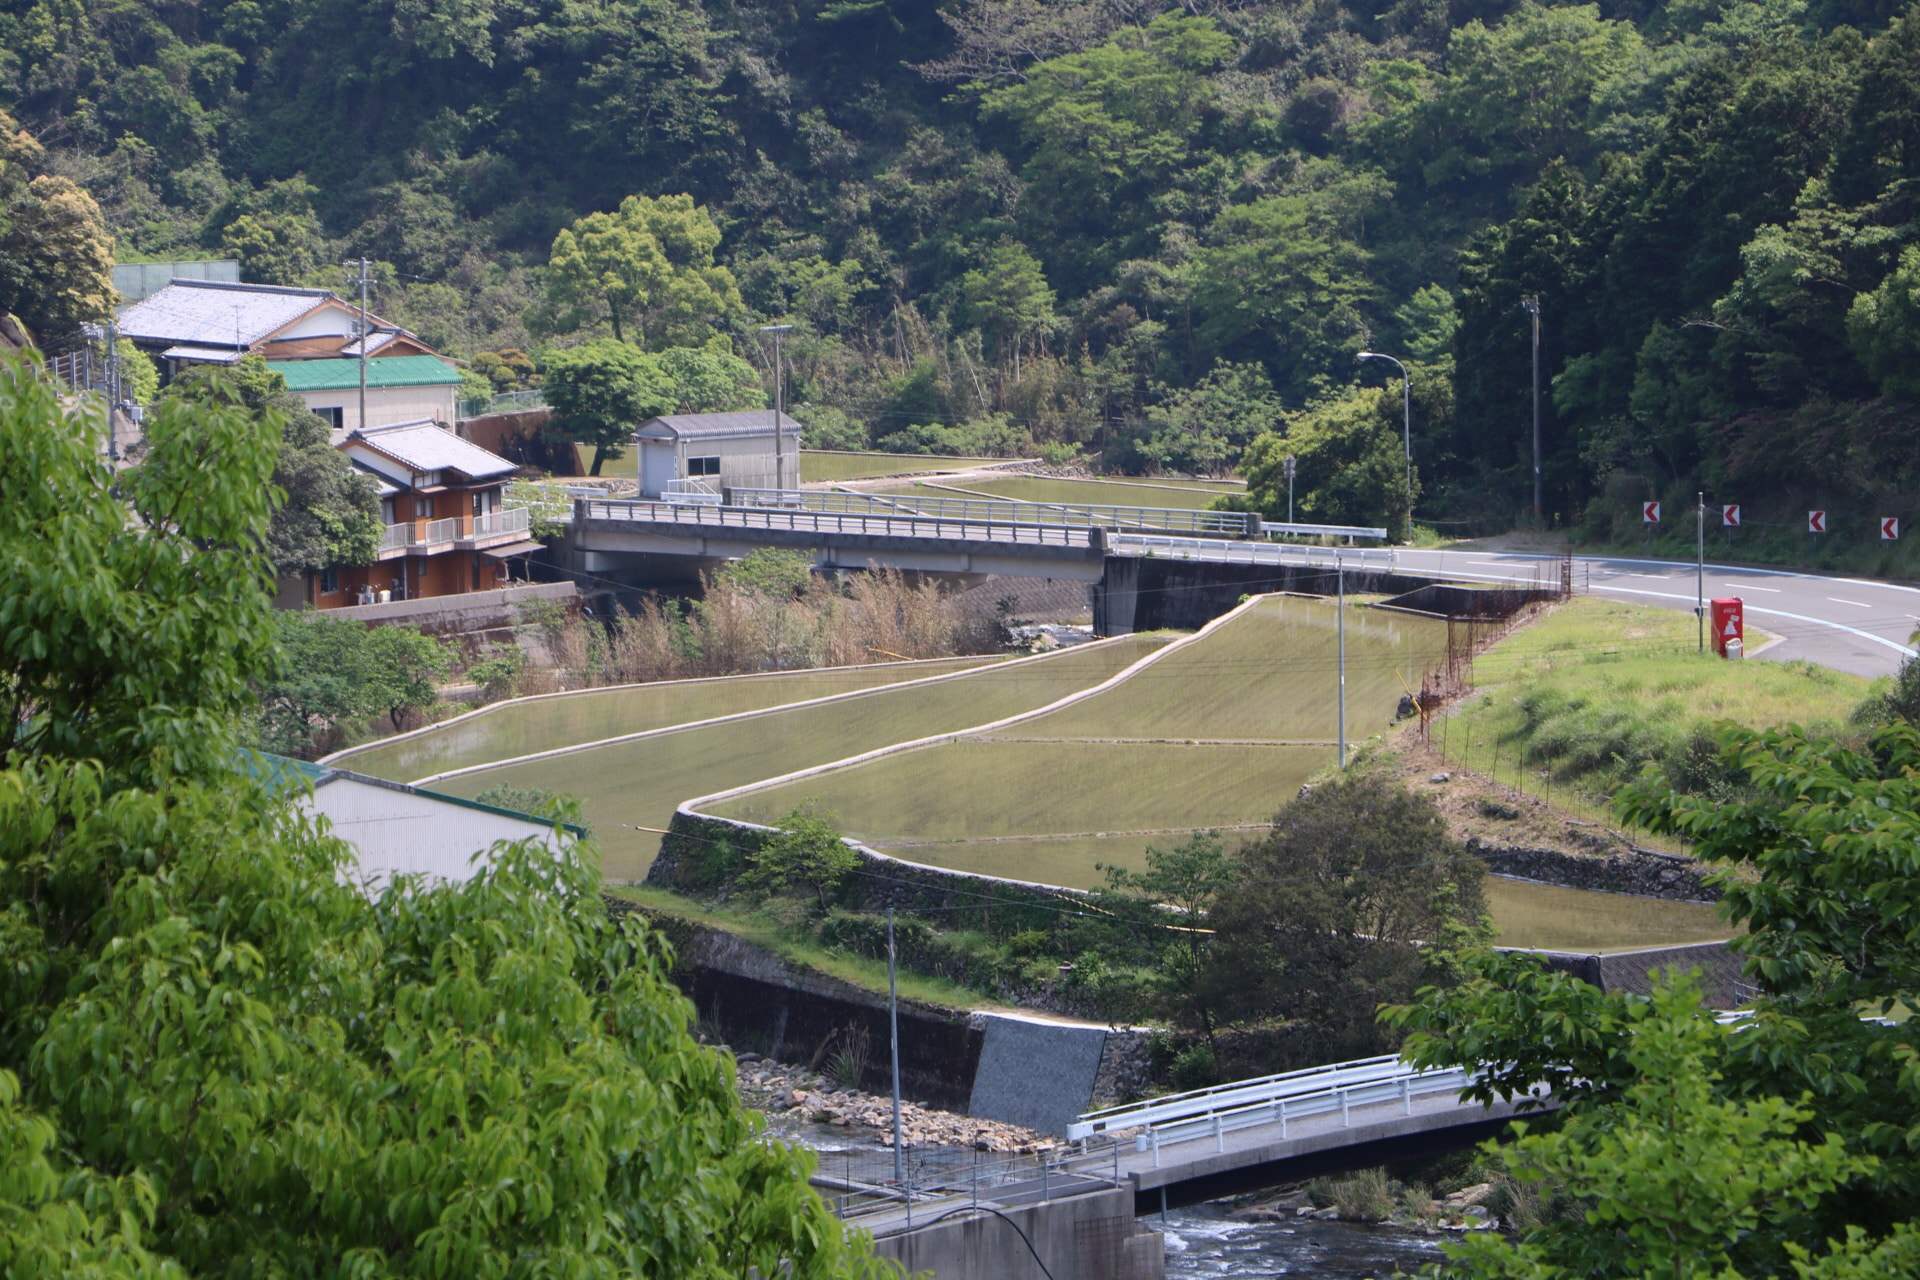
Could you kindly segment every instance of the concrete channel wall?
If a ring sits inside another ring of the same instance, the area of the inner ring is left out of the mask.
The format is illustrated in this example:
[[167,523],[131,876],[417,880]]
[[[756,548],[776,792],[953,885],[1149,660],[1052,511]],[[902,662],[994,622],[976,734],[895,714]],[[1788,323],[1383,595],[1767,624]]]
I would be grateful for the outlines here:
[[930,1272],[935,1280],[1160,1280],[1165,1274],[1163,1237],[1134,1217],[1134,1192],[1126,1186],[1044,1203],[1004,1207],[995,1212],[963,1210],[947,1220],[876,1238],[875,1253],[899,1261],[907,1273]]

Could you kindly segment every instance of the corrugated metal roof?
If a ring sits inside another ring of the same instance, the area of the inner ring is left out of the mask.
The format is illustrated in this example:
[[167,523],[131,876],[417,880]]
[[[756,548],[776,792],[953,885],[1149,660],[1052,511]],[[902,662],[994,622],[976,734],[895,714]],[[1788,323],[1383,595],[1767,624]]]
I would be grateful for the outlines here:
[[346,443],[361,442],[417,472],[451,470],[475,479],[508,474],[516,470],[515,464],[455,435],[453,431],[428,420],[355,430],[347,438]]
[[298,319],[333,296],[330,291],[204,281],[180,280],[121,310],[118,321],[121,335],[132,340],[222,347],[228,350],[257,341]]
[[[368,389],[429,386],[456,386],[461,381],[458,373],[434,356],[415,355],[372,358],[365,361]],[[301,392],[358,389],[361,361],[354,359],[323,359],[268,361],[269,367],[282,374],[292,391]]]
[[244,353],[234,347],[215,347],[185,344],[170,346],[162,352],[163,358],[211,363],[231,364],[237,361]]
[[[770,433],[773,417],[772,410],[749,410],[717,413],[666,415],[651,419],[641,425],[637,433],[640,438],[672,439],[736,437]],[[801,424],[790,416],[780,414],[782,434],[796,436],[801,433]]]

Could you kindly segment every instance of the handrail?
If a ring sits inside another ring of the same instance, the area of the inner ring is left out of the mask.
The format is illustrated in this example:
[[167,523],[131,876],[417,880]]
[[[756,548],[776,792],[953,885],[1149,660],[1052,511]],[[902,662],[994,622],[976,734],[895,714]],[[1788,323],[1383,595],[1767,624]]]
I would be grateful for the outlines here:
[[811,510],[857,514],[900,514],[970,522],[1042,524],[1116,529],[1133,528],[1205,534],[1233,538],[1259,537],[1263,519],[1256,513],[1103,504],[1051,503],[1004,498],[864,494],[848,491],[807,491],[729,488],[728,504],[746,507],[802,507]]
[[472,527],[472,536],[476,538],[501,534],[526,532],[531,526],[530,509],[523,507],[497,508],[474,517]]
[[1394,548],[1326,547],[1295,543],[1256,543],[1117,532],[1110,538],[1111,553],[1125,555],[1161,555],[1169,558],[1218,562],[1281,565],[1293,564],[1331,569],[1341,567],[1363,572],[1392,571],[1396,563]]
[[1461,1068],[1418,1069],[1391,1055],[1261,1078],[1087,1114],[1068,1126],[1068,1138],[1075,1142],[1125,1129],[1137,1129],[1136,1150],[1158,1150],[1160,1146],[1259,1125],[1280,1124],[1283,1136],[1287,1120],[1339,1110],[1345,1115],[1354,1107],[1398,1101],[1410,1109],[1413,1097],[1464,1090],[1478,1073]]
[[700,527],[757,530],[783,529],[796,531],[1046,545],[1086,548],[1096,545],[1097,529],[1011,522],[989,524],[904,515],[859,515],[779,508],[699,505],[644,501],[580,499],[575,502],[576,520],[604,520]]

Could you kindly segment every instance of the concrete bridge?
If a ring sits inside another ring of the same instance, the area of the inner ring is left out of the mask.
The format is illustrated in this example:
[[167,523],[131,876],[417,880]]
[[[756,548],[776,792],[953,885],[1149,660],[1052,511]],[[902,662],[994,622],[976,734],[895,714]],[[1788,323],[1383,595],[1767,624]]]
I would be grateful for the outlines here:
[[1250,569],[1261,580],[1296,570],[1392,573],[1395,552],[1388,549],[1314,546],[1250,540],[1270,534],[1383,539],[1384,529],[1303,524],[1269,524],[1252,514],[991,501],[915,500],[832,493],[780,493],[781,503],[756,490],[743,496],[755,501],[719,504],[582,499],[575,503],[569,547],[575,571],[616,578],[634,571],[689,574],[769,545],[806,551],[822,569],[892,568],[931,573],[1045,578],[1098,584],[1107,579],[1110,559],[1146,559],[1241,567],[1233,577],[1237,595],[1265,586],[1242,580]]
[[1247,1080],[1086,1114],[1068,1128],[1068,1150],[1009,1160],[983,1160],[971,1152],[909,1152],[900,1182],[893,1180],[888,1151],[823,1155],[816,1183],[845,1220],[874,1234],[879,1252],[944,1280],[973,1277],[1160,1275],[1156,1236],[1132,1221],[1161,1211],[1290,1181],[1446,1153],[1501,1134],[1525,1105],[1535,1112],[1554,1109],[1544,1096],[1486,1106],[1461,1097],[1474,1073],[1458,1069],[1418,1070],[1393,1055]]

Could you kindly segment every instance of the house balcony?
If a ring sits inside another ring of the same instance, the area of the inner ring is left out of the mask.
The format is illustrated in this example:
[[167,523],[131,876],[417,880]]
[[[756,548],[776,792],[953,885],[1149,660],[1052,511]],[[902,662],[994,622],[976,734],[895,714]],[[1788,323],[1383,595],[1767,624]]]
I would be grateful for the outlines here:
[[435,520],[422,520],[385,526],[377,559],[382,561],[408,555],[428,555],[453,549],[476,550],[526,540],[531,523],[530,510],[523,507],[497,509],[479,516],[465,516]]

